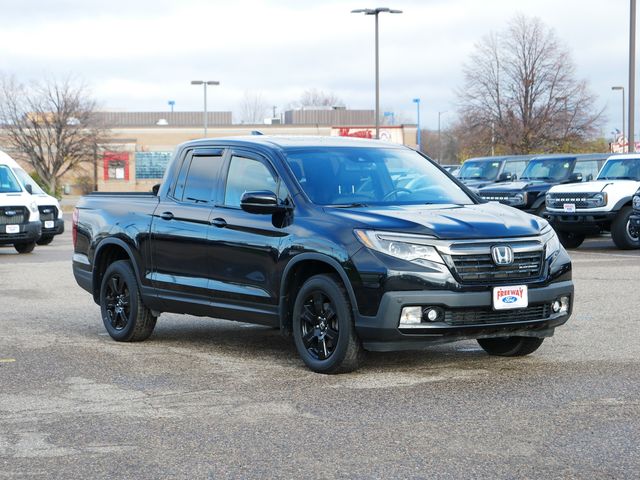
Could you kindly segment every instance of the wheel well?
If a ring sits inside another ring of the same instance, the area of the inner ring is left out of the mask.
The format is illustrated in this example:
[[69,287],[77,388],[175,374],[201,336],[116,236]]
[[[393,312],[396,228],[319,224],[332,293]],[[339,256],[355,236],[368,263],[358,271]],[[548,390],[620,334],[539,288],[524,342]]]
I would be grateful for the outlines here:
[[114,244],[110,244],[100,249],[94,260],[93,279],[94,301],[99,302],[100,287],[102,282],[102,278],[107,268],[114,262],[120,260],[131,260],[126,250],[121,246]]
[[281,313],[281,329],[285,332],[290,332],[292,323],[292,313],[296,297],[298,292],[306,280],[315,275],[322,274],[334,274],[344,285],[344,282],[336,269],[331,265],[320,260],[304,260],[293,266],[287,274],[281,294],[283,299],[283,307]]

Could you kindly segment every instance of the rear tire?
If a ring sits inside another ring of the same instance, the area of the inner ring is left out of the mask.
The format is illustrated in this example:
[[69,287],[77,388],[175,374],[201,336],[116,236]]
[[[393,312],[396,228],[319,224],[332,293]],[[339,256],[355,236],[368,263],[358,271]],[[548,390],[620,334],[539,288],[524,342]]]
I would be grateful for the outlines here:
[[545,338],[531,337],[515,337],[505,337],[480,339],[476,340],[486,353],[490,355],[511,357],[518,356],[524,356],[532,353],[540,347]]
[[612,238],[614,242],[619,249],[635,249],[640,248],[640,233],[636,230],[632,230],[630,222],[630,217],[633,212],[631,206],[627,206],[622,208],[612,223],[611,230]]
[[297,294],[293,310],[293,334],[296,347],[302,359],[308,368],[318,373],[331,374],[351,372],[358,368],[364,356],[364,350],[356,333],[351,305],[348,295],[338,276],[322,274],[311,277],[303,285]]
[[130,262],[125,260],[113,262],[108,268],[103,276],[100,292],[100,303],[103,322],[106,330],[114,340],[124,342],[133,342],[146,340],[153,332],[157,319],[143,303],[140,294],[137,279]]
[[558,238],[563,246],[568,249],[574,249],[579,247],[584,241],[586,236],[583,234],[573,232],[569,232],[557,231]]
[[43,246],[48,245],[52,242],[54,237],[51,235],[45,235],[47,236],[43,236],[37,241],[37,245]]
[[15,243],[14,246],[15,250],[20,254],[24,254],[31,253],[34,249],[36,245],[36,242],[29,242],[25,243]]

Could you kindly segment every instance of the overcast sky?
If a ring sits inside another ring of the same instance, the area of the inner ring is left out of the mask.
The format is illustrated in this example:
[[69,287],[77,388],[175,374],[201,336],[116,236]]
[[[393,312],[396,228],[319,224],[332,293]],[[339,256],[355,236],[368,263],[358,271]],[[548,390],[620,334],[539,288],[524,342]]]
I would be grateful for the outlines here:
[[260,93],[268,103],[281,109],[309,87],[334,92],[351,108],[374,108],[374,18],[349,13],[354,8],[385,6],[404,10],[402,15],[382,14],[380,20],[381,109],[396,112],[404,121],[415,122],[415,107],[411,98],[421,97],[423,126],[437,129],[438,111],[448,111],[441,117],[444,125],[452,120],[456,100],[454,89],[462,84],[462,65],[482,35],[502,29],[516,13],[540,17],[571,50],[579,78],[587,79],[607,118],[603,134],[621,126],[621,95],[610,90],[611,85],[628,85],[629,0],[393,0],[389,1],[225,0],[0,0],[0,71],[26,81],[42,76],[74,74],[86,82],[103,108],[113,110],[168,110],[167,100],[176,100],[176,110],[202,110],[202,87],[190,86],[191,79],[219,80],[221,85],[209,89],[209,110],[238,110],[245,91]]

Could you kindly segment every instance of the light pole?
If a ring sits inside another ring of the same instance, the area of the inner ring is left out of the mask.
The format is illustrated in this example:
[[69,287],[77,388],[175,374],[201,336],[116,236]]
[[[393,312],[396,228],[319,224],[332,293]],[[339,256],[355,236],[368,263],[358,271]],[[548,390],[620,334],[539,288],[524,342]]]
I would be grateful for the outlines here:
[[438,114],[438,163],[441,163],[441,115],[447,112],[448,111],[439,111]]
[[204,85],[204,136],[207,137],[207,85],[219,85],[219,81],[210,81],[196,80],[192,80],[191,83],[193,85]]
[[418,151],[421,151],[421,135],[420,114],[420,98],[414,98],[412,102],[416,103],[417,115],[417,123],[416,142]]
[[171,113],[173,113],[175,104],[175,102],[174,100],[170,100],[169,99],[168,104],[171,110]]
[[631,153],[635,152],[635,137],[634,127],[635,113],[635,66],[636,20],[636,0],[630,0],[630,36],[629,59],[629,92],[628,121],[629,125],[628,142],[629,147],[628,152]]
[[375,138],[379,140],[379,64],[378,19],[379,13],[386,13],[399,14],[403,11],[386,8],[377,8],[373,9],[360,9],[352,10],[351,13],[363,13],[366,15],[375,15],[375,127],[376,133]]
[[[625,129],[625,90],[623,86],[612,86],[611,89],[614,90],[621,91],[622,93],[622,134],[623,142],[624,144]],[[623,153],[624,151],[624,145],[623,146]]]

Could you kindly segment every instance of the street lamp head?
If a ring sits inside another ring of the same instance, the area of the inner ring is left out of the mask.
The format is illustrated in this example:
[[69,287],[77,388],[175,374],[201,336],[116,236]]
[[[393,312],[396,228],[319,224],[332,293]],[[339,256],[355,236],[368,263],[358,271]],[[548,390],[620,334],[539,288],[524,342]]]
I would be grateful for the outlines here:
[[395,14],[404,13],[400,10],[392,9],[385,7],[378,7],[380,8],[370,9],[356,9],[351,11],[351,13],[363,13],[366,15],[377,15],[380,13],[393,13]]
[[221,83],[218,81],[206,81],[207,85],[218,85]]
[[614,90],[624,90],[624,87],[622,86],[612,86],[611,89]]
[[415,103],[419,104],[420,102],[420,98],[414,98],[412,101]]
[[201,85],[205,82],[201,80],[192,80],[191,83],[193,85]]

